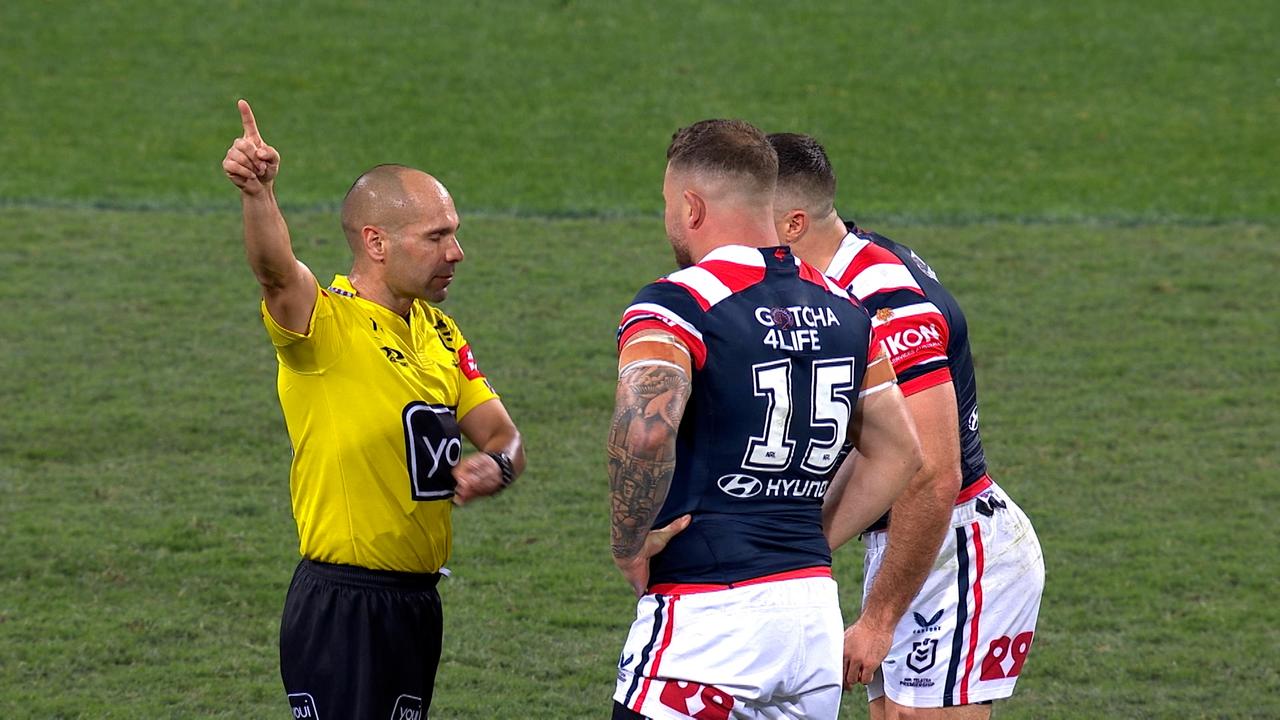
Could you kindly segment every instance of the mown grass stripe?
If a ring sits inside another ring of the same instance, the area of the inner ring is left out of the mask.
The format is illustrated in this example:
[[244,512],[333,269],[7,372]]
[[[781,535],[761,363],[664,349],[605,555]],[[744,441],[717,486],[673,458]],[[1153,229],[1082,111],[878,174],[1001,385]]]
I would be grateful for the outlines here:
[[[868,213],[855,216],[859,223],[868,226],[927,227],[961,227],[992,224],[1039,226],[1077,226],[1093,228],[1158,226],[1167,227],[1280,226],[1280,217],[1262,216],[1238,216],[1216,217],[1186,215],[1134,214],[1067,215],[911,213]],[[223,203],[188,203],[169,201],[139,201],[108,199],[20,198],[0,198],[0,209],[131,212],[140,213],[209,214],[239,213],[239,205],[234,200]],[[622,209],[606,211],[583,209],[464,208],[460,208],[466,217],[479,219],[548,221],[581,220],[610,222],[660,219],[662,213]],[[288,214],[336,214],[341,207],[337,202],[315,203],[296,203],[282,202],[282,210]]]

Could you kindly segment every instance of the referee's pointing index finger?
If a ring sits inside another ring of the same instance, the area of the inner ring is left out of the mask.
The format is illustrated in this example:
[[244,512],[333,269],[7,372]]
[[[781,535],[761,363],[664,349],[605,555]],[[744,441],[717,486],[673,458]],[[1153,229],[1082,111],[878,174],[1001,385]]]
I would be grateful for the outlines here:
[[238,107],[241,115],[243,128],[243,138],[261,141],[261,137],[259,133],[253,113],[247,101],[242,99],[238,101]]

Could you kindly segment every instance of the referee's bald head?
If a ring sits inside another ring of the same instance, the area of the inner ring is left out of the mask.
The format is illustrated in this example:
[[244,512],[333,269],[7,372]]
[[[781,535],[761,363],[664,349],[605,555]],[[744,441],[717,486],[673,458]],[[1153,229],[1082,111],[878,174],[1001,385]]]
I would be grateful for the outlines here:
[[448,192],[436,178],[420,170],[397,164],[382,164],[374,167],[358,177],[347,193],[342,204],[341,220],[344,233],[354,253],[359,251],[362,229],[368,225],[395,231],[422,217],[422,193],[448,198]]

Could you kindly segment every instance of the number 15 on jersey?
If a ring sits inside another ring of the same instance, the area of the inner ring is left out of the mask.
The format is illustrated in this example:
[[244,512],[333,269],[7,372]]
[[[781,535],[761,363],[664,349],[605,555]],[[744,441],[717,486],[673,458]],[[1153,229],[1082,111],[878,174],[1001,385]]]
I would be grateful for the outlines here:
[[855,358],[850,357],[811,361],[809,365],[809,416],[807,424],[800,428],[792,428],[793,400],[793,358],[752,365],[751,369],[755,396],[765,398],[767,402],[762,434],[749,438],[742,466],[748,469],[780,473],[790,467],[797,444],[796,433],[806,443],[800,467],[819,476],[829,472],[840,459],[854,405]]

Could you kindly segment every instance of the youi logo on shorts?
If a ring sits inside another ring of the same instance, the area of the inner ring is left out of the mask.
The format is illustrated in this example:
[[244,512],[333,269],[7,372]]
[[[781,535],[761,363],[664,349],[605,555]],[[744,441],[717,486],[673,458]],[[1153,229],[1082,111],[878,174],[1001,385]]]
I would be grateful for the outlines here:
[[719,478],[717,482],[718,487],[725,493],[735,498],[749,498],[758,495],[762,490],[764,486],[760,480],[752,476],[743,474],[727,474]]
[[298,693],[290,693],[287,696],[291,709],[294,720],[319,720],[319,713],[314,699],[312,695],[304,692]]
[[422,698],[405,694],[401,694],[397,699],[396,704],[393,710],[390,720],[422,720],[423,715],[422,708]]

